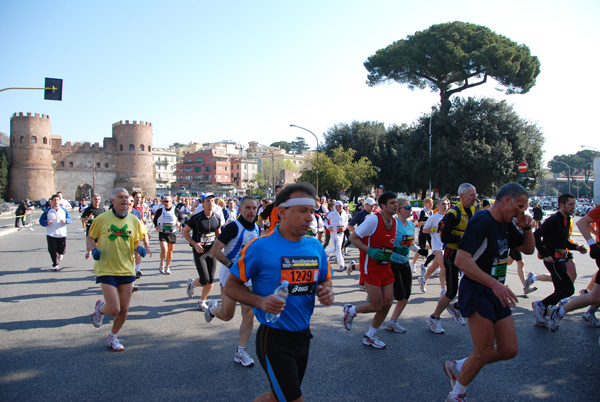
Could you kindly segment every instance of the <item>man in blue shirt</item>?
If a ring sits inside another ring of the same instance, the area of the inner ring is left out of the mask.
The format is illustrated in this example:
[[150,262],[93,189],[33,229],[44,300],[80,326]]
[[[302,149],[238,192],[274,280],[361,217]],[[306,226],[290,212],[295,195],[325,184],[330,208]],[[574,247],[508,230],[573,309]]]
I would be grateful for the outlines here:
[[[333,305],[334,297],[331,280],[332,272],[322,245],[316,238],[305,236],[309,229],[315,204],[314,199],[316,192],[313,186],[307,183],[297,183],[285,187],[277,196],[275,202],[280,220],[280,226],[268,234],[252,241],[242,251],[240,257],[232,267],[225,288],[226,295],[237,301],[254,307],[254,313],[260,324],[256,337],[256,352],[263,368],[269,379],[271,391],[258,396],[254,401],[302,401],[301,385],[308,361],[309,344],[312,337],[309,326],[315,303],[315,295],[323,305]],[[279,299],[273,293],[283,280],[289,281],[289,295],[286,301]],[[276,322],[267,322],[266,313],[282,314]],[[243,284],[252,279],[252,291]]]

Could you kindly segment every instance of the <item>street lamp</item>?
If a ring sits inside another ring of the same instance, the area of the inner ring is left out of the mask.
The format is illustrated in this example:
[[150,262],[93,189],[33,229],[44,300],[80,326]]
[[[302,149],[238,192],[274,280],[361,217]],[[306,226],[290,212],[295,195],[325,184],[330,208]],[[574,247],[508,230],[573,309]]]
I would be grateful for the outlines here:
[[317,142],[316,157],[316,186],[317,196],[319,193],[319,165],[318,167],[319,144],[318,137],[311,131],[305,128],[292,124],[290,124],[290,127],[293,127],[301,129],[306,131],[312,134],[315,138]]
[[432,195],[432,187],[431,183],[432,169],[431,167],[432,161],[431,162],[432,156],[432,119],[433,113],[435,109],[436,108],[432,107],[432,111],[430,116],[429,127],[429,169],[428,167],[429,175],[429,197],[433,196]]
[[550,162],[554,162],[563,164],[568,167],[568,193],[571,194],[571,178],[570,173],[571,169],[569,165],[566,163],[552,159]]

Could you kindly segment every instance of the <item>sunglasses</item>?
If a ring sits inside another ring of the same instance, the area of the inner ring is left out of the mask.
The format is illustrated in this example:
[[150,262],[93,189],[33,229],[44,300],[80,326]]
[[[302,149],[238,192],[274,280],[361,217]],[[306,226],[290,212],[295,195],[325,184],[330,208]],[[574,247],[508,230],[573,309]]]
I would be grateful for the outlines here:
[[169,201],[162,201],[162,203],[166,203],[164,204],[171,202]]
[[400,208],[408,211],[412,210],[412,206],[408,205],[407,206]]

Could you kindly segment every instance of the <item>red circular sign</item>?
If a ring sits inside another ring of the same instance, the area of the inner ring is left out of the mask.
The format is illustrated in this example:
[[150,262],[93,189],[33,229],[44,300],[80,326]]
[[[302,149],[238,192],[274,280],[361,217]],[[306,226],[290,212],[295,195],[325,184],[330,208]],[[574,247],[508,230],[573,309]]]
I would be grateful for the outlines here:
[[526,162],[522,162],[518,165],[518,169],[521,173],[525,173],[527,171],[528,167],[527,163]]

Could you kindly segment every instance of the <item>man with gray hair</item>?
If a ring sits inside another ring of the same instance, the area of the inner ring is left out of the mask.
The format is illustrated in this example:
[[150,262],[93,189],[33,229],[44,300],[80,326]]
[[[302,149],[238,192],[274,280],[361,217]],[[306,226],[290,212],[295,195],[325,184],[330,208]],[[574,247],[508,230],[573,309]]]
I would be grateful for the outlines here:
[[476,200],[477,196],[475,187],[472,184],[464,183],[459,186],[458,191],[460,202],[448,210],[443,220],[443,228],[441,234],[441,241],[447,245],[444,252],[444,264],[446,271],[446,292],[441,296],[433,313],[426,321],[432,332],[439,334],[443,334],[444,330],[441,325],[440,319],[441,314],[445,308],[453,317],[457,324],[464,326],[466,323],[459,310],[457,303],[450,304],[458,293],[458,288],[459,268],[453,263],[458,249],[458,244],[462,237],[469,221],[475,211],[473,205]]
[[[460,312],[468,319],[473,345],[473,351],[468,357],[457,361],[445,361],[443,370],[450,379],[452,390],[446,401],[464,401],[467,387],[483,367],[490,363],[514,358],[518,352],[518,344],[515,325],[511,313],[511,307],[517,303],[516,295],[505,285],[509,248],[515,248],[526,254],[533,254],[535,247],[535,240],[531,230],[533,222],[532,218],[524,213],[528,205],[528,193],[519,183],[508,183],[501,188],[496,197],[494,205],[489,210],[481,210],[471,220],[458,245],[455,263],[464,273],[460,283]],[[517,230],[513,221],[516,216],[516,223],[522,231]]]

